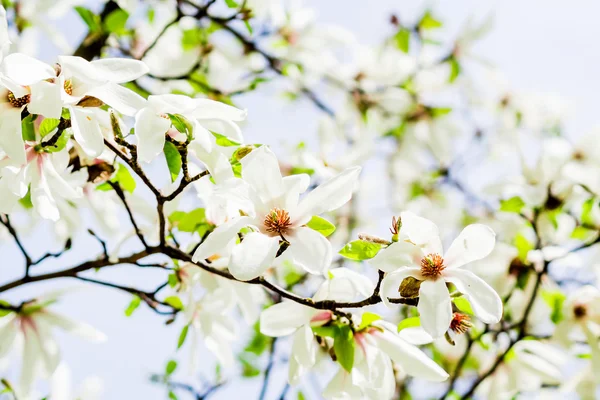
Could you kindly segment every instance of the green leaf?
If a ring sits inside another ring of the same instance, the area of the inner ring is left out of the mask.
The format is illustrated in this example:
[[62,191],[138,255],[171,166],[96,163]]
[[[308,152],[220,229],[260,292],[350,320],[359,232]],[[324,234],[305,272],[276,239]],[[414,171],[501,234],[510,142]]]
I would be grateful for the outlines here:
[[137,296],[134,296],[125,311],[125,316],[130,317],[136,309],[140,306],[141,302],[141,298]]
[[174,287],[179,283],[179,280],[176,273],[170,273],[168,277],[168,282],[169,286],[173,288]]
[[36,139],[35,131],[33,123],[33,119],[32,115],[29,115],[21,121],[22,129],[22,136],[23,140],[30,141],[35,141]]
[[403,319],[400,323],[399,323],[397,328],[398,332],[406,328],[413,327],[417,327],[421,325],[421,322],[419,317],[411,317]]
[[125,28],[129,15],[125,10],[119,8],[110,13],[104,20],[104,27],[107,32],[117,34],[122,34],[127,32],[126,28]]
[[80,6],[76,6],[75,10],[79,15],[87,26],[91,32],[101,32],[101,21],[100,17],[87,8]]
[[550,316],[551,319],[554,324],[558,324],[560,322],[564,319],[563,308],[564,303],[566,299],[566,295],[559,290],[543,290],[541,294],[543,299],[548,305],[551,308],[552,312]]
[[31,198],[31,188],[29,187],[27,192],[25,196],[19,200],[19,202],[24,208],[28,209],[32,209],[33,207],[32,201]]
[[253,30],[248,20],[244,20],[244,24],[250,35],[252,35],[253,34]]
[[180,132],[185,134],[189,137],[191,137],[193,132],[193,128],[190,122],[183,116],[179,114],[167,114],[169,117],[173,126]]
[[522,261],[526,261],[528,252],[534,249],[535,247],[525,236],[520,233],[515,236],[514,244],[518,251],[518,256]]
[[169,399],[174,400],[178,400],[178,398],[174,392],[173,391],[169,391],[168,396]]
[[177,178],[181,170],[182,166],[182,160],[181,155],[175,145],[169,141],[165,141],[163,150],[164,152],[168,168],[170,173],[171,181],[174,182]]
[[584,225],[593,226],[594,226],[593,214],[593,210],[594,206],[596,203],[596,199],[592,197],[584,202],[582,208],[581,220]]
[[211,133],[215,136],[216,140],[216,144],[223,147],[239,146],[241,144],[230,139],[223,135],[211,131]]
[[586,240],[596,233],[594,230],[586,228],[582,226],[576,226],[571,235],[571,238],[581,240]]
[[365,312],[362,316],[361,322],[359,326],[358,331],[360,331],[370,326],[374,322],[381,319],[381,317],[377,314],[369,312]]
[[177,366],[177,362],[174,360],[169,360],[166,366],[165,371],[166,375],[170,375],[176,370]]
[[359,261],[369,259],[375,257],[381,248],[382,245],[361,240],[356,240],[346,244],[339,252],[340,255],[349,259]]
[[42,138],[44,137],[55,130],[58,126],[60,122],[60,119],[49,118],[45,118],[40,124],[39,128],[39,132]]
[[501,200],[500,203],[500,210],[505,212],[520,213],[523,207],[525,206],[525,202],[518,196],[515,196],[511,198],[506,200]]
[[171,224],[177,227],[179,231],[184,232],[189,232],[191,233],[197,231],[200,226],[208,224],[205,214],[205,208],[199,208],[188,212],[183,212],[179,211],[175,212],[169,216],[169,220]]
[[269,347],[272,341],[272,338],[265,335],[260,332],[259,322],[254,324],[253,329],[254,333],[249,343],[245,347],[244,351],[255,354],[255,355],[259,356],[265,352]]
[[421,20],[418,25],[420,29],[426,29],[424,30],[440,28],[442,26],[442,22],[436,19],[431,15],[430,11],[427,11],[423,16]]
[[176,309],[180,310],[184,308],[183,305],[183,304],[179,297],[175,296],[168,296],[168,297],[164,299],[164,303],[165,303],[171,306]]
[[311,327],[314,334],[321,337],[329,337],[334,338],[336,335],[336,330],[337,330],[336,326],[330,325],[328,326],[315,326]]
[[239,6],[237,2],[233,0],[225,0],[226,5],[230,8],[235,8]]
[[181,348],[184,343],[188,333],[189,327],[189,325],[185,325],[180,334],[178,340],[177,349]]
[[71,135],[70,131],[64,130],[60,135],[58,139],[55,143],[54,145],[46,145],[42,142],[43,148],[43,150],[48,153],[52,153],[62,151],[66,146],[71,136]]
[[313,216],[307,224],[308,227],[320,233],[326,237],[330,236],[336,229],[335,225],[323,218],[318,216]]
[[431,107],[433,108],[429,108],[429,112],[432,117],[435,118],[443,116],[448,114],[452,112],[452,108],[448,107]]
[[262,370],[257,366],[258,361],[257,356],[252,353],[243,352],[238,358],[242,365],[242,376],[247,378],[259,376]]
[[450,69],[449,81],[450,83],[454,82],[460,73],[461,69],[460,65],[456,59],[456,58],[452,57],[449,61]]
[[410,32],[407,28],[402,28],[395,34],[394,38],[396,45],[399,49],[405,53],[409,53],[410,43]]
[[458,297],[453,299],[454,305],[462,312],[466,314],[473,315],[474,315],[470,302],[464,297]]
[[334,351],[338,362],[347,372],[351,372],[354,361],[355,344],[352,329],[347,325],[342,325],[337,327],[334,339]]
[[122,164],[118,164],[117,170],[114,177],[110,180],[113,182],[117,182],[123,190],[133,193],[136,187],[136,181],[132,176],[127,168]]

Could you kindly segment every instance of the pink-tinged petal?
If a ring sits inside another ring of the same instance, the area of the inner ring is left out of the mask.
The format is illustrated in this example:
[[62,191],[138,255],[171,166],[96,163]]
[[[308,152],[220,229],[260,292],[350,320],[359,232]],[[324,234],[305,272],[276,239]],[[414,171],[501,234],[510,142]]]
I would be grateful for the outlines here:
[[495,234],[493,230],[486,225],[478,224],[473,224],[464,228],[464,229],[454,241],[444,256],[447,268],[456,268],[471,262],[482,259],[489,255],[493,250],[495,243]]
[[299,227],[286,237],[290,244],[286,251],[285,258],[291,258],[295,264],[299,265],[307,271],[314,274],[323,274],[328,270],[331,265],[333,255],[331,245],[328,239],[324,237],[321,233],[307,227]]
[[283,181],[277,158],[267,146],[263,146],[254,150],[241,160],[242,168],[242,177],[254,190],[259,197],[267,204],[280,198],[284,193]]
[[403,267],[412,266],[420,262],[420,258],[422,255],[420,248],[410,243],[402,241],[395,242],[386,248],[378,252],[378,254],[372,259],[368,261],[369,264],[382,271],[387,272],[391,272]]
[[103,102],[124,115],[131,116],[135,115],[137,111],[145,107],[146,103],[146,100],[138,94],[131,90],[114,83],[108,83],[94,88],[87,93],[87,95],[97,98],[103,101]]
[[484,281],[470,271],[462,269],[444,270],[444,277],[455,285],[458,291],[464,294],[471,304],[474,313],[482,322],[490,324],[498,322],[502,318],[503,308],[502,301],[497,293]]
[[403,237],[407,237],[409,241],[421,248],[425,254],[436,253],[441,255],[444,253],[439,235],[439,230],[436,224],[429,220],[418,216],[411,212],[402,212],[401,215],[402,226],[399,234]]
[[300,327],[309,323],[312,317],[315,313],[315,309],[290,301],[283,301],[265,309],[261,314],[260,319],[260,331],[265,335],[273,337],[287,336],[295,332]]
[[241,228],[248,225],[252,222],[252,218],[246,217],[238,217],[227,222],[219,226],[212,232],[208,236],[202,243],[195,252],[193,256],[193,262],[200,262],[214,255],[217,255],[224,251],[231,241],[237,239],[237,234]]
[[101,131],[100,126],[93,111],[78,107],[69,107],[70,112],[72,127],[75,139],[86,153],[91,157],[98,157],[102,152],[104,148],[104,138]]
[[436,280],[426,280],[422,282],[420,286],[418,308],[420,316],[421,324],[425,331],[429,333],[432,337],[437,338],[444,335],[449,328],[452,317],[451,299],[444,280],[438,279]]
[[28,86],[43,80],[50,79],[55,77],[55,71],[51,66],[24,54],[18,53],[14,53],[5,57],[2,64],[3,74],[16,83],[22,86]]
[[387,330],[383,332],[377,331],[372,335],[378,347],[403,369],[407,374],[415,377],[438,382],[445,381],[450,375],[445,371],[424,353],[416,347],[406,342],[397,335]]
[[47,118],[59,119],[62,112],[61,87],[56,84],[45,81],[41,81],[30,86],[31,94],[30,102],[27,106],[27,110],[32,114],[37,114],[42,115]]
[[301,225],[305,224],[315,215],[334,210],[339,208],[349,201],[356,186],[361,169],[359,166],[347,169],[323,183],[313,190],[308,193],[300,202],[297,208],[291,216],[292,220],[295,225]]
[[259,277],[272,265],[279,247],[279,237],[271,237],[258,232],[252,232],[245,235],[241,243],[235,246],[232,251],[229,264],[229,270],[234,277],[239,280],[246,281]]
[[381,285],[381,298],[384,304],[389,307],[394,307],[398,306],[389,301],[389,298],[400,298],[399,289],[401,284],[404,279],[408,277],[413,277],[417,279],[422,279],[420,268],[410,267],[405,267],[390,273],[386,273]]
[[159,154],[163,151],[165,140],[165,135],[171,124],[170,120],[159,116],[150,108],[145,108],[136,113],[135,130],[135,134],[137,138],[138,146],[137,150],[140,160],[144,162],[150,162]]
[[7,104],[0,110],[0,149],[2,149],[15,165],[22,165],[26,163],[25,146],[22,136],[21,123],[21,108],[15,108]]

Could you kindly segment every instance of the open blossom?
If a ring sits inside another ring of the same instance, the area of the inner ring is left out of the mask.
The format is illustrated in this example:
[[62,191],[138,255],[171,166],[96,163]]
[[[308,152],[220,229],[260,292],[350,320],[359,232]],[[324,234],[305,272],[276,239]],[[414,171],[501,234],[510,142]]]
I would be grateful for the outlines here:
[[372,265],[387,273],[382,283],[382,299],[387,305],[391,305],[388,298],[398,297],[399,288],[405,278],[412,277],[421,282],[418,291],[419,299],[418,308],[423,328],[434,337],[443,336],[449,327],[452,317],[451,297],[445,282],[453,283],[456,287],[470,302],[476,316],[485,323],[497,323],[502,315],[502,302],[497,293],[486,283],[470,271],[459,268],[464,265],[484,258],[493,250],[495,242],[495,234],[489,227],[479,224],[470,225],[465,228],[444,254],[437,226],[433,222],[405,211],[401,215],[402,224],[400,241],[391,244],[387,249],[383,250],[371,261]]
[[246,116],[246,112],[229,105],[208,99],[194,99],[186,96],[170,94],[166,95],[155,95],[149,96],[147,103],[136,115],[135,133],[138,139],[138,152],[142,161],[150,162],[162,151],[165,141],[165,136],[171,125],[171,120],[167,114],[180,114],[192,124],[192,134],[194,139],[192,147],[199,146],[205,152],[211,152],[213,146],[214,138],[211,132],[215,132],[238,142],[242,141],[241,131],[235,123],[244,120]]
[[58,328],[88,340],[99,342],[106,340],[104,335],[87,324],[73,321],[48,309],[48,306],[58,300],[59,292],[55,292],[39,297],[34,301],[24,304],[20,310],[12,312],[0,318],[0,359],[4,358],[13,350],[19,348],[22,353],[22,369],[17,392],[25,396],[31,391],[37,378],[49,378],[55,372],[60,362],[60,354],[58,344],[52,335],[53,329]]
[[220,252],[226,245],[237,238],[237,233],[244,227],[252,227],[253,231],[245,234],[243,241],[233,248],[228,270],[239,280],[249,280],[261,275],[274,262],[281,240],[289,241],[289,246],[284,253],[284,257],[291,260],[311,273],[320,274],[330,265],[332,257],[331,243],[321,234],[305,226],[313,216],[339,208],[349,200],[360,171],[358,167],[347,169],[310,192],[299,201],[299,195],[307,189],[310,178],[305,174],[282,177],[276,156],[266,147],[262,146],[242,159],[242,177],[250,186],[250,199],[253,204],[253,210],[247,210],[249,215],[235,218],[216,228],[198,248],[194,255],[194,261],[200,261]]

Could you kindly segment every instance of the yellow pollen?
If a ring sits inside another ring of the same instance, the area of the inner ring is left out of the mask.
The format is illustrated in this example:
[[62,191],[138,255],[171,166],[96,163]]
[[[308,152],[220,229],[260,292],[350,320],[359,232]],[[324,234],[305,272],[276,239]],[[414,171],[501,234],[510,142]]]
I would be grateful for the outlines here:
[[273,208],[266,216],[264,220],[264,226],[266,231],[270,233],[275,233],[281,235],[287,232],[291,225],[291,220],[288,212],[284,210],[277,208]]
[[421,260],[421,274],[425,277],[432,278],[436,278],[440,276],[442,272],[446,267],[443,259],[439,254],[435,253],[436,254],[429,254]]
[[24,106],[30,102],[30,94],[27,94],[19,98],[15,97],[14,93],[9,91],[7,97],[8,100],[11,105],[16,108],[20,108]]
[[467,332],[473,325],[470,321],[470,319],[467,315],[459,313],[454,313],[450,325],[450,329],[458,334],[462,334]]
[[72,95],[73,93],[73,88],[72,81],[70,80],[66,80],[64,83],[64,89],[67,94]]

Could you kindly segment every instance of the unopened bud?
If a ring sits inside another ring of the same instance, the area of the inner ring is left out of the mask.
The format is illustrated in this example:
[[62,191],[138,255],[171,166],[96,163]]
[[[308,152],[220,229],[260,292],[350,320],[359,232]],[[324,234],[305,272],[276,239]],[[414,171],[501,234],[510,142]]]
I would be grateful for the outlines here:
[[402,226],[402,222],[401,217],[396,218],[394,215],[392,218],[392,225],[390,229],[390,231],[392,234],[392,241],[397,242],[398,240],[398,236],[400,232]]
[[238,148],[234,154],[234,158],[239,161],[245,157],[247,155],[254,149],[253,146],[249,145],[245,146],[243,146]]
[[418,297],[420,288],[421,281],[413,277],[407,277],[402,281],[398,290],[401,296],[405,298],[414,298]]
[[360,240],[361,240],[373,243],[385,245],[389,245],[392,243],[387,240],[367,234],[359,234],[358,236]]
[[90,96],[84,96],[76,105],[80,107],[99,107],[105,104],[103,101],[97,98]]

